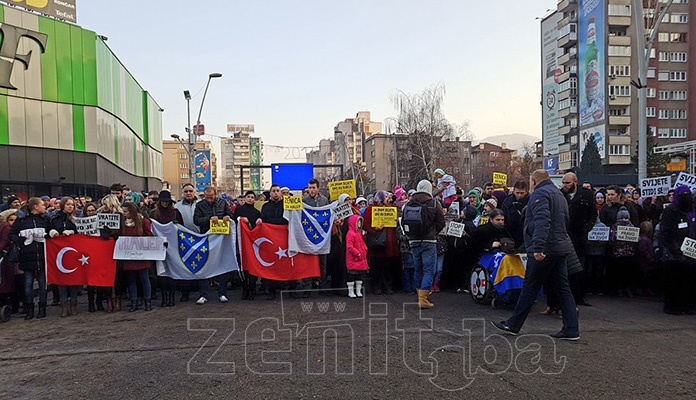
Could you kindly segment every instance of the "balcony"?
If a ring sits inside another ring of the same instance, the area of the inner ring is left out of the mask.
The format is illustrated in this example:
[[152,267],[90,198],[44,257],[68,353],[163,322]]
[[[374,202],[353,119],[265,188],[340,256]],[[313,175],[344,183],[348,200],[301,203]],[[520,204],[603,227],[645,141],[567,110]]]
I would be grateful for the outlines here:
[[575,76],[575,74],[573,71],[569,70],[559,75],[557,80],[559,84],[564,82],[568,80],[570,78]]
[[564,118],[572,114],[577,114],[577,106],[572,106],[559,110],[558,114],[559,118]]
[[608,40],[608,44],[614,46],[630,46],[631,44],[631,37],[629,36],[609,36]]
[[608,25],[613,26],[631,26],[632,22],[632,17],[628,16],[608,16]]
[[576,62],[577,58],[575,48],[570,48],[571,51],[565,54],[558,58],[558,61],[559,65],[563,65],[564,66],[570,63],[571,62]]
[[613,98],[610,94],[610,96],[608,96],[610,106],[629,106],[631,103],[631,97],[627,96],[613,96]]
[[557,28],[560,29],[565,26],[571,23],[577,22],[577,16],[574,14],[572,14],[560,20],[557,25]]
[[609,125],[625,126],[629,126],[631,122],[631,120],[630,116],[609,116]]
[[565,12],[577,7],[577,0],[562,0],[558,2],[557,7],[557,11],[560,12]]
[[571,126],[569,125],[565,125],[558,128],[558,134],[564,136],[570,133],[571,129]]
[[577,41],[577,33],[575,32],[571,32],[559,38],[557,42],[557,46],[560,48],[564,48],[573,45],[575,45]]

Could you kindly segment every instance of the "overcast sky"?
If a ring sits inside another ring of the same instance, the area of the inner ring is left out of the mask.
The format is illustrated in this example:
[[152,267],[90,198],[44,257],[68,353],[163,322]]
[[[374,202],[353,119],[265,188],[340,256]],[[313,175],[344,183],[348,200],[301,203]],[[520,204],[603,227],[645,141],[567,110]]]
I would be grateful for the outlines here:
[[182,90],[189,89],[194,97],[191,103],[192,120],[196,119],[208,73],[220,72],[224,77],[212,80],[202,117],[208,133],[224,135],[227,123],[253,123],[266,144],[313,146],[322,138],[333,136],[333,126],[361,110],[371,110],[373,121],[381,122],[395,113],[388,94],[395,88],[411,94],[442,81],[446,87],[445,112],[451,122],[459,123],[468,120],[475,137],[479,139],[498,134],[523,133],[540,137],[540,22],[537,18],[556,6],[557,0],[502,0],[493,2],[461,0],[393,0],[385,1],[281,0],[273,1],[209,0],[128,0],[108,1],[80,0],[77,4],[78,25],[108,37],[107,43],[144,89],[149,91],[164,110],[163,135],[182,134],[186,125],[186,105]]

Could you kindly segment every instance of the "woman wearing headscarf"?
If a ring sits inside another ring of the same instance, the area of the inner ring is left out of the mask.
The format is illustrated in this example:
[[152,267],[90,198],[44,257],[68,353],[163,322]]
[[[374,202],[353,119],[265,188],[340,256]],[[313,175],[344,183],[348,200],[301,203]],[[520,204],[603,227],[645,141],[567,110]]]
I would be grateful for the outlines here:
[[476,210],[478,216],[482,215],[483,208],[479,191],[472,189],[467,194],[469,201],[468,205]]
[[401,270],[399,245],[398,247],[396,228],[390,228],[381,226],[375,227],[372,226],[372,210],[376,207],[392,207],[391,196],[385,191],[377,191],[374,196],[374,203],[367,208],[364,213],[364,229],[370,234],[378,234],[381,230],[386,230],[386,246],[382,249],[377,250],[373,249],[369,249],[368,254],[368,262],[370,265],[372,289],[374,294],[393,294],[393,279],[396,272]]
[[669,314],[692,314],[696,309],[696,304],[693,289],[696,284],[696,259],[685,256],[680,249],[686,238],[696,239],[696,215],[693,204],[693,199],[688,187],[680,186],[675,189],[674,196],[674,202],[666,208],[662,214],[661,228],[659,233],[658,242],[662,252],[662,258],[664,262],[664,297],[665,301],[663,311]]
[[[58,206],[59,210],[51,217],[49,236],[53,238],[62,235],[69,236],[76,233],[77,229],[74,220],[76,213],[76,209],[74,199],[70,197],[63,197],[60,201]],[[77,296],[82,285],[70,285],[72,286],[58,285],[61,307],[61,312],[60,316],[64,317],[77,315]]]
[[[161,224],[173,223],[183,225],[183,218],[179,210],[175,208],[170,191],[161,191],[158,195],[158,200],[150,214],[150,218]],[[170,307],[175,306],[175,297],[176,283],[173,278],[158,276],[158,281],[162,296],[162,301],[160,307]]]

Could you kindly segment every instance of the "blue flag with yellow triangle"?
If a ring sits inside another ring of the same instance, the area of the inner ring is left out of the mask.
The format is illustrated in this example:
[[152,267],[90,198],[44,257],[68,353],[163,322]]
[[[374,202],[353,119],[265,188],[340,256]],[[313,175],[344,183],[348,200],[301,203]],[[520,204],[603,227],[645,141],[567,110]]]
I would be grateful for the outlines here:
[[311,254],[327,254],[330,252],[331,238],[331,233],[334,221],[334,213],[333,209],[337,206],[335,202],[328,205],[320,207],[313,207],[303,203],[303,210],[284,210],[284,218],[288,220],[289,244],[288,252],[291,257],[298,253]]

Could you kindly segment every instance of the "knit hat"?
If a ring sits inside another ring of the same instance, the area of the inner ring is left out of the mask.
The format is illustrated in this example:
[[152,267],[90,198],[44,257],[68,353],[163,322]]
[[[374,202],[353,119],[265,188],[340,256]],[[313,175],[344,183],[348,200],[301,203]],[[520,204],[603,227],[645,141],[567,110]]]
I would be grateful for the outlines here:
[[406,194],[406,191],[400,187],[397,186],[394,193],[396,197],[397,201],[399,198],[400,200],[402,196]]
[[416,190],[415,189],[411,189],[409,190],[408,190],[407,194],[410,196],[414,194],[415,192],[416,194]]
[[617,220],[620,220],[624,218],[630,219],[630,214],[626,207],[624,207],[622,206],[619,210],[617,214]]
[[445,175],[445,173],[443,169],[442,169],[439,168],[434,171],[435,174]]
[[681,194],[686,192],[690,192],[690,190],[688,186],[679,186],[674,190],[674,194],[676,198],[677,197]]
[[491,205],[493,209],[497,208],[498,201],[494,198],[491,198],[487,200],[483,203],[485,204],[487,203]]
[[245,197],[251,194],[255,196],[255,192],[250,190],[246,192],[245,191],[244,197]]
[[432,194],[432,187],[433,187],[431,182],[425,179],[419,182],[417,186],[416,193],[423,193]]
[[283,191],[290,191],[289,187],[285,186],[281,187],[280,189],[281,193]]
[[363,202],[367,203],[367,199],[363,197],[359,197],[357,198],[355,203],[358,204],[361,202]]
[[605,197],[603,193],[598,191],[595,195],[595,197],[600,197],[604,198]]
[[39,198],[43,201],[47,201],[50,200],[50,197],[46,195],[42,196]]

